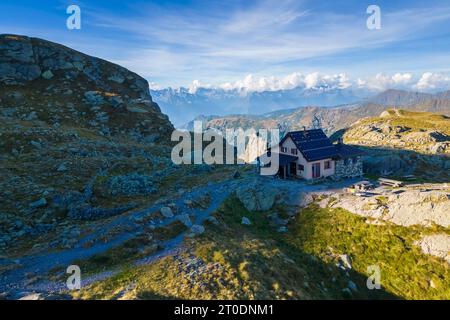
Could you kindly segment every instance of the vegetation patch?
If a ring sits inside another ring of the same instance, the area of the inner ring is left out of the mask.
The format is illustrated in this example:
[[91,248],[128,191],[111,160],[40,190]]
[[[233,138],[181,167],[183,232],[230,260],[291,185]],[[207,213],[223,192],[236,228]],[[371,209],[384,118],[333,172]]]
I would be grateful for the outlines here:
[[[343,289],[347,288],[349,281],[356,283],[359,290],[349,294],[356,298],[396,298],[382,290],[370,291],[364,288],[365,277],[354,271],[346,272],[306,251],[290,238],[294,235],[278,233],[269,223],[269,216],[274,212],[248,212],[236,198],[230,197],[215,214],[218,223],[208,223],[204,234],[196,238],[186,239],[186,250],[182,253],[166,257],[148,265],[128,269],[107,280],[101,281],[81,290],[77,297],[85,299],[92,298],[116,298],[118,292],[123,292],[130,283],[134,284],[134,288],[119,297],[124,298],[156,299],[163,298],[198,299],[342,299],[349,296]],[[251,220],[251,225],[241,225],[243,215]]]
[[368,277],[367,268],[372,265],[379,265],[381,272],[381,284],[385,290],[401,298],[412,299],[450,299],[450,269],[447,263],[440,259],[423,254],[413,243],[423,235],[435,232],[442,229],[435,226],[430,229],[419,226],[403,227],[387,223],[383,225],[373,225],[365,223],[365,218],[350,213],[342,209],[322,209],[314,205],[301,212],[290,229],[289,242],[296,247],[321,259],[322,261],[331,263],[335,260],[333,254],[346,254],[350,256],[353,262],[353,270]]

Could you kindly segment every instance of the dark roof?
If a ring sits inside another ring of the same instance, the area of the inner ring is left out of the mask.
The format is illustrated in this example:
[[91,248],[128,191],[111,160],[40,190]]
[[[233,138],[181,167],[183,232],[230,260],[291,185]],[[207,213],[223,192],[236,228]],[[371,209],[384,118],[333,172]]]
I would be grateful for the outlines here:
[[[292,162],[297,161],[298,157],[296,156],[283,154],[279,154],[279,165],[282,166],[287,165]],[[272,157],[276,155],[275,153],[271,155],[273,156]]]
[[330,140],[321,129],[312,129],[308,130],[296,131],[288,132],[284,138],[280,142],[281,145],[289,136],[291,138],[297,147],[304,157],[308,162],[330,158],[338,156],[337,148],[332,144]]
[[297,161],[298,157],[298,156],[283,154],[271,152],[270,157],[269,156],[267,153],[263,154],[260,156],[260,160],[263,164],[267,164],[271,162],[268,160],[275,157],[278,156],[279,163],[279,167],[280,166],[288,165],[289,163]]
[[334,145],[338,153],[338,157],[341,158],[351,158],[353,157],[366,155],[366,152],[365,152],[358,148],[340,143]]

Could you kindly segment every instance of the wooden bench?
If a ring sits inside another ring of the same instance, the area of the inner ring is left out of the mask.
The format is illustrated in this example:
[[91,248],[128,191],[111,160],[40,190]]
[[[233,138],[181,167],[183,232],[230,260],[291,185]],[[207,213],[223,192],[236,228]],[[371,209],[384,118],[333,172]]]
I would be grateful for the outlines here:
[[391,179],[383,178],[379,178],[378,181],[381,185],[385,185],[395,187],[399,187],[403,186],[403,182],[401,181]]

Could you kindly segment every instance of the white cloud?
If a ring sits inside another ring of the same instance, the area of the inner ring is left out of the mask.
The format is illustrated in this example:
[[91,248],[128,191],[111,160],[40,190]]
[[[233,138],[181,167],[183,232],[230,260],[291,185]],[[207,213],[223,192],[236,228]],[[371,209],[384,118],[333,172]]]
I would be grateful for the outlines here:
[[152,90],[159,90],[163,88],[158,84],[154,82],[149,82],[149,88]]
[[397,84],[403,83],[401,84],[407,84],[411,82],[412,78],[412,74],[410,73],[406,73],[400,74],[402,73],[396,73],[396,74],[392,76],[392,81]]
[[188,90],[191,94],[195,94],[199,88],[209,88],[222,89],[226,91],[236,90],[243,94],[254,92],[272,91],[287,90],[296,88],[321,90],[348,89],[363,89],[371,91],[382,91],[388,89],[398,89],[427,91],[450,90],[450,74],[426,72],[421,75],[416,76],[412,73],[407,72],[391,74],[379,73],[369,77],[352,79],[345,73],[342,73],[330,75],[316,72],[305,74],[295,72],[288,75],[280,77],[274,76],[263,76],[259,77],[252,74],[248,74],[243,78],[235,81],[216,84],[208,84],[199,80],[195,80],[188,86]]
[[295,89],[293,88],[301,87],[307,89],[315,88],[336,89],[344,89],[350,87],[351,83],[347,75],[343,73],[332,75],[321,74],[317,72],[306,74],[307,75],[296,72],[280,78],[275,76],[259,77],[255,77],[254,75],[250,74],[241,79],[234,82],[228,82],[218,85],[218,87],[227,90],[235,90],[247,92],[252,92],[273,91]]
[[[366,15],[364,10],[359,16],[349,11],[337,13],[330,10],[309,10],[305,1],[270,1],[266,0],[242,6],[227,2],[202,5],[202,9],[195,7],[169,9],[156,3],[140,6],[139,13],[131,16],[113,14],[106,12],[97,12],[91,16],[92,22],[106,26],[112,33],[123,33],[133,37],[123,37],[133,49],[119,59],[126,66],[139,73],[169,85],[178,85],[185,84],[195,78],[210,82],[216,81],[217,77],[224,79],[235,78],[244,73],[260,72],[269,73],[279,72],[288,73],[294,64],[301,68],[311,59],[329,57],[351,51],[358,52],[367,52],[372,49],[392,45],[400,41],[412,41],[425,35],[421,34],[431,26],[450,20],[450,8],[436,6],[428,8],[412,8],[408,10],[384,12],[382,29],[376,32],[369,32],[365,26]],[[275,80],[268,78],[258,79],[259,84],[253,84],[254,80],[248,79],[254,87],[271,88],[278,85]],[[317,75],[309,75],[308,82],[311,87],[325,79]],[[375,66],[381,71],[389,56]],[[370,65],[370,54],[367,65],[359,66],[360,70]],[[347,71],[351,72],[352,65],[348,65]],[[407,62],[415,63],[410,56]],[[212,10],[206,15],[206,9]],[[295,78],[291,81],[303,81]],[[326,79],[326,83],[334,80]]]
[[188,89],[189,93],[194,94],[196,93],[199,88],[208,88],[212,87],[208,84],[201,83],[199,80],[193,80],[192,84],[188,87]]
[[415,87],[420,90],[449,90],[450,88],[450,76],[442,73],[438,73],[426,72],[421,77],[417,83]]
[[393,75],[389,75],[382,73],[377,73],[374,77],[362,80],[363,79],[358,79],[358,86],[361,88],[365,88],[373,90],[383,90],[393,88],[406,88],[413,83],[413,74],[409,73],[397,73]]

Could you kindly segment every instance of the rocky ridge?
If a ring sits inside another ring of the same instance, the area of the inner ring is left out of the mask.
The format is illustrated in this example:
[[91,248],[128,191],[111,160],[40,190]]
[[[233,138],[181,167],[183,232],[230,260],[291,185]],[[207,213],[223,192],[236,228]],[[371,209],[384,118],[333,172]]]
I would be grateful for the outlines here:
[[406,187],[392,192],[389,190],[383,190],[378,196],[365,198],[351,195],[342,195],[331,205],[334,207],[340,207],[356,214],[375,219],[387,221],[403,226],[422,225],[428,226],[434,224],[447,228],[450,224],[450,188],[439,190],[415,189]]
[[173,128],[167,117],[160,110],[157,104],[153,102],[149,92],[148,82],[136,74],[122,67],[98,58],[92,57],[55,43],[40,39],[14,35],[0,35],[0,82],[2,86],[0,93],[1,113],[3,117],[31,121],[42,121],[56,128],[65,124],[94,130],[103,135],[130,135],[150,141],[165,140]]
[[[43,236],[50,238],[56,233],[62,237],[52,243],[55,247],[68,245],[77,239],[76,221],[103,219],[125,212],[137,206],[158,191],[160,182],[177,170],[170,161],[170,135],[174,127],[151,98],[147,81],[138,75],[120,66],[45,40],[23,36],[0,35],[0,147],[0,175],[0,195],[2,206],[0,210],[0,254],[12,249],[11,244],[33,246],[33,240]],[[20,239],[27,239],[26,243],[21,243]]]
[[344,142],[358,145],[377,146],[386,146],[394,148],[405,149],[430,154],[450,154],[450,133],[449,129],[450,119],[446,116],[423,112],[412,112],[404,110],[394,109],[389,109],[381,113],[378,117],[361,119],[353,124],[350,128],[346,130],[343,136]]

